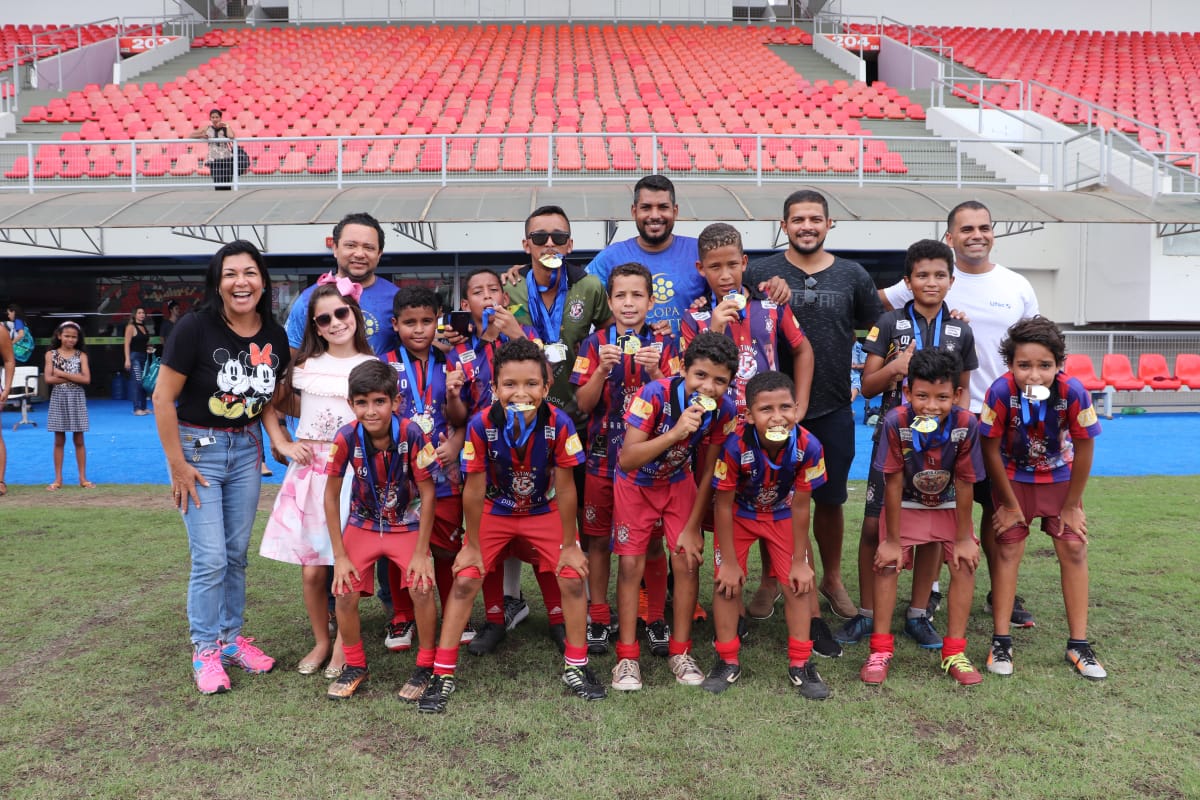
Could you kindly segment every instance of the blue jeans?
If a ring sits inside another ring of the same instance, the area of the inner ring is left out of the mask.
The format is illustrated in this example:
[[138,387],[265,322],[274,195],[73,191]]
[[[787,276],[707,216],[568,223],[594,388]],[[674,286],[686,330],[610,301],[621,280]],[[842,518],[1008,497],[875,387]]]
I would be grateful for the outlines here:
[[147,396],[142,383],[148,353],[131,352],[130,357],[130,367],[131,389],[130,396],[135,411],[147,410]]
[[[252,424],[238,432],[195,427],[180,422],[180,439],[184,455],[209,483],[208,488],[196,483],[201,508],[190,505],[182,516],[187,529],[191,562],[187,601],[191,642],[199,650],[235,641],[242,629],[245,603],[247,553],[260,492],[261,477],[260,472],[259,425]],[[213,437],[216,443],[197,448],[196,442],[203,437]]]

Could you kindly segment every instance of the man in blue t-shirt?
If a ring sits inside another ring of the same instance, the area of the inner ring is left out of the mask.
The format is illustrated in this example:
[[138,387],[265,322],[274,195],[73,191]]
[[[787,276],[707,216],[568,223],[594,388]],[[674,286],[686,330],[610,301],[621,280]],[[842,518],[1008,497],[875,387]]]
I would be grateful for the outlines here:
[[596,255],[587,268],[588,273],[594,275],[606,286],[612,268],[627,263],[640,263],[649,269],[653,277],[654,306],[648,315],[647,322],[651,324],[664,320],[670,323],[672,332],[678,336],[682,318],[694,300],[707,290],[706,282],[696,269],[698,258],[696,238],[674,235],[673,230],[678,210],[674,184],[663,175],[650,175],[639,180],[635,186],[631,211],[638,233],[637,237],[612,244]]
[[[363,292],[359,302],[366,325],[367,338],[376,354],[381,358],[398,347],[398,340],[391,324],[393,298],[398,289],[392,282],[376,275],[384,243],[384,232],[380,224],[372,215],[365,213],[352,213],[344,217],[333,229],[333,253],[337,267],[337,274],[363,286]],[[303,340],[309,300],[315,286],[310,286],[299,295],[291,307],[285,326],[293,356]]]

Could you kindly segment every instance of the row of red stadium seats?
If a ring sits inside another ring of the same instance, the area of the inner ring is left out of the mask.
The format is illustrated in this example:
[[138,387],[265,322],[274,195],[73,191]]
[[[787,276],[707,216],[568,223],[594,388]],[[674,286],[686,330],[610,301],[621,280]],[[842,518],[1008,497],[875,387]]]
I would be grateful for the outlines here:
[[1068,374],[1080,380],[1084,387],[1090,391],[1103,391],[1109,388],[1120,391],[1163,390],[1200,390],[1200,355],[1190,354],[1179,354],[1176,358],[1174,374],[1169,371],[1166,357],[1157,353],[1141,353],[1138,358],[1138,370],[1135,376],[1129,358],[1122,354],[1105,354],[1102,359],[1101,373],[1097,377],[1091,357],[1076,353],[1067,356],[1065,367]]

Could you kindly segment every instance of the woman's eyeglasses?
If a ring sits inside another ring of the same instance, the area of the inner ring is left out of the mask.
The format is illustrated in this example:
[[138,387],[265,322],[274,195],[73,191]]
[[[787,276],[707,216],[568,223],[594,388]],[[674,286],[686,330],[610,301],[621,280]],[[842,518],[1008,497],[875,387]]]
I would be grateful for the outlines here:
[[807,276],[804,283],[803,305],[810,305],[816,303],[816,293],[814,290],[817,283],[815,277]]
[[544,246],[548,240],[552,240],[556,246],[564,246],[570,238],[571,234],[568,232],[559,231],[549,232],[538,231],[529,233],[527,237],[534,245],[540,246]]
[[341,306],[332,313],[324,313],[316,315],[313,319],[318,329],[326,328],[331,324],[334,318],[341,322],[346,322],[350,317],[352,313],[352,309],[348,306]]

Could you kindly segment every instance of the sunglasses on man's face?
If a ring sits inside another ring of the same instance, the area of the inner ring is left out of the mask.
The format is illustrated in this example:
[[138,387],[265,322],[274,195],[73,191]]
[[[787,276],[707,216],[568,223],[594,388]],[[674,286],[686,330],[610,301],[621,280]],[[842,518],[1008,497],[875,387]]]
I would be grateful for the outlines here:
[[322,329],[328,327],[332,322],[334,318],[342,322],[346,322],[350,317],[352,313],[352,309],[348,306],[341,306],[332,313],[324,313],[314,316],[314,321],[318,329]]
[[552,240],[556,246],[564,246],[570,238],[571,234],[563,231],[545,232],[539,231],[530,233],[526,237],[535,245],[540,246],[544,246],[548,240]]

